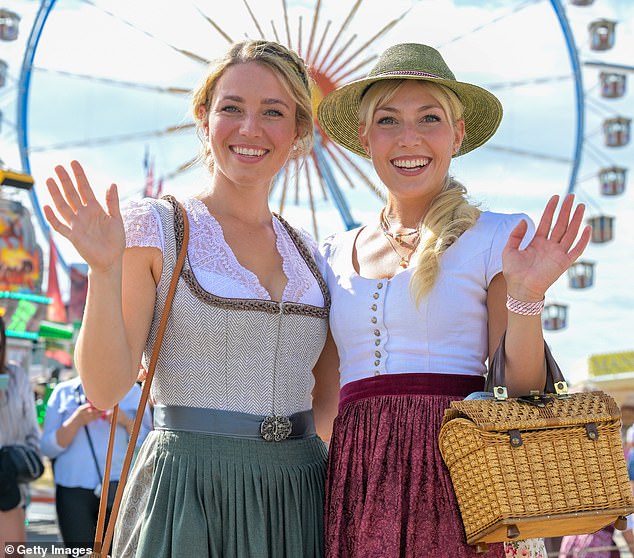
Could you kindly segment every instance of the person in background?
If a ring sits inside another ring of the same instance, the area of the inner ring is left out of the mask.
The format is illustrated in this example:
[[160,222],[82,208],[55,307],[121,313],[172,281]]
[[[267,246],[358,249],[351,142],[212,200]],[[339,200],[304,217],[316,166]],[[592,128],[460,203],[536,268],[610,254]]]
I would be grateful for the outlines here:
[[[502,108],[496,97],[482,88],[457,80],[437,50],[423,44],[394,45],[384,52],[368,76],[337,89],[323,99],[318,109],[319,124],[333,141],[370,160],[387,191],[387,204],[376,218],[364,226],[327,238],[322,246],[332,303],[330,322],[334,343],[328,343],[319,365],[331,375],[321,374],[317,392],[332,390],[340,381],[341,393],[330,445],[326,501],[326,557],[331,558],[391,558],[417,556],[475,557],[476,548],[467,544],[451,480],[438,449],[438,436],[444,412],[451,401],[483,389],[487,359],[493,355],[505,332],[506,384],[511,396],[542,388],[545,382],[544,349],[541,316],[546,290],[580,255],[591,237],[587,226],[575,244],[583,219],[583,205],[573,211],[574,197],[566,197],[556,218],[557,196],[550,199],[534,234],[529,217],[482,211],[467,199],[467,189],[449,174],[450,161],[482,145],[494,134],[502,118]],[[545,557],[542,540],[522,543],[521,556]],[[504,556],[503,544],[492,544],[486,556]]]
[[[33,392],[29,380],[28,371],[21,368],[14,362],[7,362],[7,339],[4,320],[0,315],[0,447],[16,444],[28,445],[39,453],[40,449],[40,430],[38,426]],[[0,469],[0,553],[6,542],[22,542],[26,540],[25,521],[25,510],[29,500],[29,485],[16,482],[14,473]]]
[[[68,548],[91,547],[94,540],[105,461],[111,424],[111,410],[105,411],[99,410],[87,399],[79,376],[57,384],[48,401],[41,442],[43,454],[52,459],[56,493],[56,511],[62,539]],[[141,393],[140,387],[135,384],[119,403],[108,498],[111,503],[120,475]],[[152,428],[151,412],[146,406],[137,444],[141,444]]]

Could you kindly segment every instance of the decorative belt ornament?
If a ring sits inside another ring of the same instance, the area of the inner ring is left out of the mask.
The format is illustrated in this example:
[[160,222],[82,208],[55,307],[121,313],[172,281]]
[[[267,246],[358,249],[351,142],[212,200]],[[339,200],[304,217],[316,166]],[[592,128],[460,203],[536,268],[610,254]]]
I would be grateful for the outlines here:
[[264,440],[268,442],[274,441],[277,442],[284,440],[290,436],[292,428],[292,425],[289,417],[282,415],[268,415],[262,422],[260,428],[260,432]]

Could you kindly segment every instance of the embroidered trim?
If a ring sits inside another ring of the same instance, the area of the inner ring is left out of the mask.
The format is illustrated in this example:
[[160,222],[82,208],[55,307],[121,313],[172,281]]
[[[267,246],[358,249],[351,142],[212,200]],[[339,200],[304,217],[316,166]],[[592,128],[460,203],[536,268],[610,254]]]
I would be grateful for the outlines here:
[[398,70],[400,71],[382,72],[383,73],[371,77],[376,77],[388,75],[409,75],[414,76],[427,77],[439,79],[446,79],[433,74],[412,70]]
[[[205,303],[224,309],[250,310],[266,312],[272,314],[296,314],[325,319],[329,316],[331,300],[326,284],[318,269],[315,261],[296,231],[282,218],[274,214],[286,229],[291,239],[311,272],[315,277],[322,293],[324,304],[323,308],[295,302],[279,302],[268,300],[229,298],[220,297],[205,290],[199,283],[191,269],[188,255],[181,275],[193,295]],[[178,209],[178,203],[173,196],[165,195],[164,199],[172,205],[174,218],[174,229],[177,254],[183,242],[184,230],[184,222],[182,214]]]

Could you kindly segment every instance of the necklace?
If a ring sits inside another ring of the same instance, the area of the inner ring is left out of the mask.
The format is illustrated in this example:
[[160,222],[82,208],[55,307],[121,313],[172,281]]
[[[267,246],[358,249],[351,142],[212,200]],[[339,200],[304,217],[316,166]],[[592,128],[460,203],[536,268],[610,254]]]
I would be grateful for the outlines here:
[[[380,213],[379,220],[381,229],[384,235],[388,238],[390,238],[397,242],[397,244],[402,245],[404,241],[402,240],[408,237],[413,236],[417,237],[420,233],[419,228],[404,229],[409,232],[397,232],[393,233],[390,229],[391,229],[391,224],[388,219],[385,213],[385,208],[383,208]],[[411,242],[415,243],[418,241],[414,240]]]
[[[395,253],[400,258],[399,265],[401,268],[405,269],[409,266],[411,258],[418,246],[420,233],[418,228],[409,230],[409,232],[399,232],[393,233],[390,229],[390,224],[385,213],[385,208],[383,208],[380,213],[380,227],[390,246]],[[398,251],[394,243],[402,247],[405,242],[403,239],[408,237],[413,237],[408,248],[408,253],[403,255]]]

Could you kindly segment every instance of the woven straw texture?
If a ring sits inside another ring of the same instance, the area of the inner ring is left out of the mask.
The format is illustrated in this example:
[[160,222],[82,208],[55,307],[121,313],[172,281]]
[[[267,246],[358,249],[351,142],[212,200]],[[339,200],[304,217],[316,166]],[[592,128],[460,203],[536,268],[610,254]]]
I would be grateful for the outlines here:
[[503,402],[492,400],[473,400],[453,402],[445,414],[444,422],[453,418],[461,416],[467,417],[485,431],[507,431],[513,429],[531,429],[548,428],[564,426],[582,425],[592,422],[603,422],[621,419],[620,409],[613,398],[603,392],[586,392],[572,395],[567,399],[557,399],[555,395],[549,396],[553,402],[543,407],[539,407],[514,399],[510,399]]
[[[440,450],[451,476],[462,517],[468,542],[472,544],[485,536],[498,523],[510,518],[516,519],[552,516],[544,521],[544,533],[555,534],[549,531],[546,524],[560,514],[626,508],[634,505],[620,437],[621,423],[616,403],[603,393],[572,394],[570,399],[556,400],[543,409],[513,400],[504,402],[484,401],[456,402],[447,410],[439,438]],[[523,443],[519,448],[510,445],[509,429],[520,429]],[[610,522],[598,514],[595,524],[588,522],[587,533],[596,530]],[[583,424],[596,423],[598,437],[591,441]],[[561,535],[574,532],[579,527],[560,520]],[[508,540],[503,535],[497,541]],[[460,411],[469,409],[469,415]]]
[[476,148],[484,143],[495,133],[502,119],[503,109],[498,99],[491,93],[476,85],[458,81],[438,51],[426,45],[411,43],[389,46],[366,77],[352,82],[337,89],[326,96],[319,105],[317,115],[321,127],[332,140],[362,157],[369,158],[362,146],[359,137],[359,106],[361,98],[369,86],[377,81],[401,79],[409,79],[433,82],[443,85],[454,91],[464,106],[465,135],[459,150],[454,156],[460,156]]

